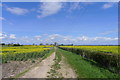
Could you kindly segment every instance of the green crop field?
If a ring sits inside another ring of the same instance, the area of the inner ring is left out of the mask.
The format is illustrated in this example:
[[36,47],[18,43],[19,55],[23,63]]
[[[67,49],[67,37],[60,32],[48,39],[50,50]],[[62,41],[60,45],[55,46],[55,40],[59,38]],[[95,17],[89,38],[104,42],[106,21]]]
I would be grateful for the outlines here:
[[120,54],[118,51],[119,47],[120,46],[61,46],[59,47],[70,48],[80,49],[87,50],[100,52],[107,53]]
[[117,74],[112,72],[107,69],[100,66],[98,64],[91,60],[88,60],[79,55],[77,55],[71,52],[60,49],[57,50],[59,51],[56,51],[63,55],[66,59],[66,60],[76,72],[79,78],[120,78],[120,75]]
[[[10,62],[11,61],[21,61],[26,62],[24,61],[30,60],[32,61],[36,59],[36,60],[40,58],[43,59],[44,59],[51,55],[54,51],[56,54],[56,56],[55,61],[57,63],[53,65],[55,70],[56,71],[58,71],[55,69],[60,69],[61,65],[60,63],[64,56],[65,62],[71,66],[73,70],[75,70],[76,75],[80,78],[116,78],[120,77],[119,74],[120,70],[118,69],[120,68],[119,61],[120,55],[118,51],[119,46],[59,46],[41,45],[23,45],[21,46],[3,46],[1,50],[0,56],[3,56],[1,57],[2,62],[0,63],[6,64]],[[52,53],[51,54],[47,54],[50,53]],[[57,72],[55,72],[56,73],[57,75]],[[58,63],[57,61],[58,59]]]
[[120,70],[120,63],[119,58],[120,60],[120,55],[118,49],[119,51],[119,46],[59,46],[60,49],[61,47],[61,49],[69,51],[74,53],[78,55],[80,55],[84,58],[89,59],[87,60],[92,60],[105,67],[114,72],[120,73],[118,72],[120,72],[119,68]]
[[41,57],[45,55],[45,53],[48,53],[49,52],[51,47],[54,47],[52,46],[40,46],[30,45],[26,45],[24,46],[20,46],[14,47],[16,46],[12,47],[13,46],[9,47],[2,47],[2,49],[0,55],[1,57],[2,55],[2,63],[7,63],[7,62],[12,60],[13,61],[18,61],[27,60],[33,58],[37,58]]

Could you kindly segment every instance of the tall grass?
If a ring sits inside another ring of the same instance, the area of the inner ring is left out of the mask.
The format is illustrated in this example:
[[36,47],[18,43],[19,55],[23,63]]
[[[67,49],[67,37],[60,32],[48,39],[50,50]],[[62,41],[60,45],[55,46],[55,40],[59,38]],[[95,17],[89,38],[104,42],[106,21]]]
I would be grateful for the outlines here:
[[104,52],[96,51],[95,51],[84,49],[79,48],[81,49],[78,48],[73,48],[67,47],[69,48],[65,47],[60,47],[61,49],[69,51],[74,53],[78,55],[80,55],[85,58],[89,60],[94,60],[95,61],[104,67],[105,67],[111,71],[116,73],[120,73],[120,54],[105,53]]
[[59,52],[61,52],[61,53],[66,59],[66,60],[76,72],[79,78],[120,78],[120,75],[119,74],[113,73],[108,70],[98,66],[97,63],[96,63],[93,61],[88,61],[84,58],[79,55],[77,55],[71,52],[60,49],[59,50],[58,48]]

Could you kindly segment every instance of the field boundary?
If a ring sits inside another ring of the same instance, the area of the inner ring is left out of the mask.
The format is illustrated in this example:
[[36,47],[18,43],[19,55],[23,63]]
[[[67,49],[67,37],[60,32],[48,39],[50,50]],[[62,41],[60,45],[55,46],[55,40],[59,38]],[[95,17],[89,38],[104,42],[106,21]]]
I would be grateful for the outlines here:
[[78,78],[120,78],[120,75],[115,73],[113,73],[106,69],[96,65],[97,64],[93,61],[84,60],[86,59],[84,58],[83,57],[69,51],[64,50],[60,49],[59,49],[63,54],[67,61],[73,69],[74,69],[78,76]]
[[72,52],[78,55],[80,55],[88,60],[92,60],[96,62],[100,65],[104,67],[105,68],[106,68],[112,72],[114,72],[120,74],[120,55],[118,54],[109,54],[98,52],[93,52],[89,50],[78,49],[74,48],[68,48],[64,47],[66,48],[62,47],[58,47],[61,49]]
[[50,56],[53,52],[53,51],[52,49],[49,53],[44,56],[43,57],[41,60],[29,68],[24,70],[24,71],[20,73],[13,77],[10,78],[18,78],[22,76],[26,73],[33,68],[39,64],[37,63],[39,63],[43,60]]

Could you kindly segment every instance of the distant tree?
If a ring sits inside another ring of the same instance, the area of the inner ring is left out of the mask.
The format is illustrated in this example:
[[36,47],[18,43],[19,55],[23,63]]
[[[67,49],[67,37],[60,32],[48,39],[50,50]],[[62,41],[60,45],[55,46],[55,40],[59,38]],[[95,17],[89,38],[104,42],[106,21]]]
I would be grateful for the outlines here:
[[54,46],[57,46],[57,42],[54,42]]
[[11,43],[7,44],[9,46],[12,44],[9,44]]
[[13,44],[13,46],[21,46],[18,42],[17,44]]
[[64,44],[59,45],[62,46],[64,46]]
[[39,45],[43,45],[41,42]]
[[6,44],[9,46],[13,46],[15,44],[11,43]]
[[46,45],[49,45],[47,42]]
[[1,45],[7,45],[5,43],[1,43]]
[[49,44],[52,45],[54,44]]

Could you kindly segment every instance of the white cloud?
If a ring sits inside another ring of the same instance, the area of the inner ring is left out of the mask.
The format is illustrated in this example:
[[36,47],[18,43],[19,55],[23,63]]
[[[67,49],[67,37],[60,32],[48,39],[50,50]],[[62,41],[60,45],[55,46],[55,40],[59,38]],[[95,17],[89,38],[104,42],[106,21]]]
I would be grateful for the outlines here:
[[0,3],[0,7],[2,7],[2,3]]
[[0,32],[0,40],[6,38],[8,36],[5,34]]
[[87,5],[91,5],[96,3],[94,2],[82,2],[82,4]]
[[95,44],[99,45],[103,45],[106,44],[104,45],[109,44],[107,45],[115,44],[113,45],[117,44],[118,40],[118,39],[116,36],[115,38],[109,37],[95,37],[81,36],[76,37],[72,36],[64,35],[56,34],[52,34],[48,35],[48,33],[45,37],[45,35],[40,35],[28,37],[29,36],[23,37],[16,37],[15,34],[12,34],[8,35],[0,33],[0,39],[4,39],[2,40],[6,43],[13,43],[17,42],[15,43],[28,44],[34,44],[32,43],[38,44],[42,43],[44,44],[48,43],[50,44],[56,42],[60,44],[70,44],[85,45],[92,45],[90,44],[95,45]]
[[81,7],[79,2],[73,2],[75,3],[71,3],[70,8],[69,7],[68,12],[72,12],[74,10],[82,8]]
[[53,40],[57,38],[61,38],[62,36],[58,34],[51,34],[53,35],[49,35],[49,37],[52,41]]
[[16,35],[14,34],[10,34],[9,38],[10,36],[10,39],[15,39],[16,37]]
[[0,17],[0,21],[3,21],[7,24],[13,25],[14,24],[5,18],[4,17]]
[[97,41],[107,41],[118,40],[118,38],[105,37],[95,37],[94,39],[93,37],[93,42],[94,40]]
[[36,39],[39,40],[41,39],[41,36],[35,36]]
[[27,9],[15,7],[7,7],[6,10],[14,14],[19,15],[23,15],[29,12]]
[[77,40],[82,41],[87,41],[89,38],[85,36],[80,36],[82,37],[77,37]]
[[0,20],[5,20],[5,18],[4,17],[0,17]]
[[116,4],[112,2],[108,2],[110,3],[105,3],[102,7],[103,9],[107,9],[112,7]]
[[40,6],[40,8],[38,12],[39,13],[41,14],[36,17],[40,18],[48,16],[55,14],[59,11],[60,11],[60,10],[63,6],[62,7],[62,3],[58,2],[43,2]]

